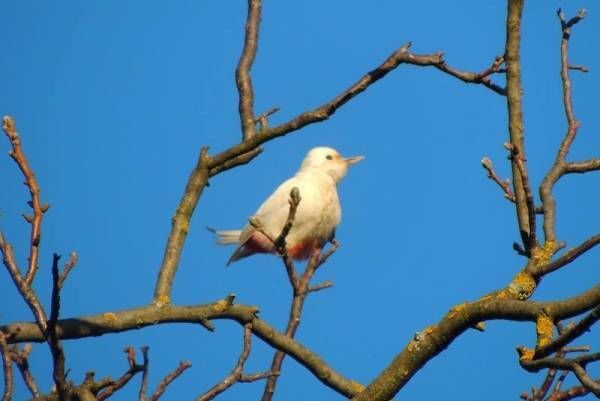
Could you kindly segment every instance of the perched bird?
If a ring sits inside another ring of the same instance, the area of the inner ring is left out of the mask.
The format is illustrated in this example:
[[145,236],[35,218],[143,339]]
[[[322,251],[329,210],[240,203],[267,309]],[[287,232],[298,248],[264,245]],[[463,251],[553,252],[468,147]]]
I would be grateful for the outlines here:
[[251,219],[261,224],[260,231],[253,225],[248,223],[242,230],[233,230],[215,231],[218,244],[237,244],[237,248],[229,259],[227,265],[240,259],[258,253],[278,253],[275,244],[262,231],[266,232],[273,240],[280,235],[288,216],[290,207],[289,201],[291,191],[294,187],[298,188],[301,198],[292,227],[286,238],[286,249],[289,256],[296,260],[307,259],[315,249],[320,248],[328,241],[333,239],[335,231],[341,220],[341,209],[337,191],[337,184],[347,174],[348,167],[362,160],[363,156],[350,157],[344,158],[334,149],[327,147],[317,147],[310,150],[304,159],[297,173],[279,186],[260,207]]

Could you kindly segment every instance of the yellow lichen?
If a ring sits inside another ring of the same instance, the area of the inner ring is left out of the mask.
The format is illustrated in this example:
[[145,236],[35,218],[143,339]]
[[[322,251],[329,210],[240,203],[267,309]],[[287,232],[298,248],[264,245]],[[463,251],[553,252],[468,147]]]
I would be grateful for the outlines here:
[[534,355],[534,350],[523,347],[522,347],[518,349],[519,355],[520,360],[532,360]]
[[411,352],[416,351],[418,351],[420,347],[419,346],[417,341],[413,340],[411,341],[410,341],[407,347],[407,350]]
[[547,314],[542,314],[537,318],[536,325],[537,341],[536,345],[538,348],[546,345],[550,343],[552,339],[554,328],[554,323]]
[[214,310],[218,312],[221,312],[228,308],[231,305],[225,300],[218,300],[213,306]]
[[451,309],[450,310],[448,314],[448,318],[452,319],[453,318],[462,310],[466,308],[467,304],[466,302],[463,303],[455,306]]
[[435,327],[433,326],[429,326],[425,329],[425,333],[428,334],[430,334],[434,332],[435,331]]
[[155,306],[159,307],[160,308],[166,305],[170,304],[170,299],[168,295],[164,295],[164,294],[155,299],[154,302]]
[[356,393],[358,393],[362,392],[366,387],[360,383],[355,381],[350,381],[351,385],[354,391],[355,389]]
[[136,320],[136,326],[140,327],[141,326],[145,324],[143,323],[145,323],[143,319],[139,317],[137,317]]
[[472,327],[475,329],[479,331],[480,331],[484,332],[486,327],[485,322],[478,322]]
[[536,283],[533,277],[528,273],[522,271],[517,274],[509,285],[508,289],[511,295],[515,298],[522,300],[528,299],[533,293],[536,287]]
[[556,247],[556,241],[548,241],[542,246],[538,246],[534,247],[531,253],[531,262],[537,266],[541,266],[547,264],[551,259],[553,255],[554,251]]
[[113,322],[117,320],[117,318],[116,314],[111,312],[107,312],[102,315],[105,320],[111,322]]

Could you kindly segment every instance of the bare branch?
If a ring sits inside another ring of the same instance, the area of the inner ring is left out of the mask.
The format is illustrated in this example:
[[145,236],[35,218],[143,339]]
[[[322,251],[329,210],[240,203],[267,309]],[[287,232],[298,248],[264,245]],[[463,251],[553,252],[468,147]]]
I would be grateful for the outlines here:
[[229,375],[228,375],[222,380],[206,392],[197,398],[196,401],[208,401],[213,399],[218,395],[237,383],[242,378],[244,365],[251,351],[251,347],[252,325],[249,323],[244,325],[243,348],[242,352],[234,368]]
[[71,271],[76,265],[78,262],[78,256],[76,252],[71,252],[70,256],[69,254],[69,259],[64,266],[57,283],[59,290],[63,287],[66,280],[68,276]]
[[28,269],[25,278],[25,283],[30,286],[34,279],[38,268],[39,250],[39,246],[41,238],[41,226],[43,214],[49,207],[46,205],[42,205],[40,198],[40,188],[38,184],[33,171],[30,167],[25,155],[22,150],[21,143],[14,120],[8,116],[3,117],[3,129],[12,144],[12,148],[10,155],[17,164],[25,179],[25,183],[30,192],[31,200],[29,204],[33,210],[33,216],[25,220],[31,223],[30,245]]
[[[170,296],[174,278],[179,262],[181,253],[189,228],[190,220],[199,199],[208,181],[210,165],[210,158],[208,155],[208,148],[202,147],[196,166],[193,170],[188,180],[185,190],[172,221],[172,227],[169,235],[157,281],[154,294],[154,302],[158,307],[170,304]],[[218,165],[211,166],[216,168]]]
[[600,234],[592,237],[576,247],[570,249],[554,261],[544,265],[534,266],[531,267],[531,273],[536,277],[545,275],[554,271],[570,263],[600,243]]
[[496,173],[493,167],[492,161],[488,157],[484,157],[481,161],[482,165],[488,174],[488,178],[492,180],[501,188],[504,193],[504,196],[509,200],[514,203],[516,201],[510,185],[510,181],[508,179],[504,180],[501,180]]
[[217,166],[210,169],[209,173],[209,177],[212,177],[222,172],[233,168],[238,166],[247,164],[251,161],[263,151],[261,147],[257,147],[247,152],[232,158]]
[[587,172],[600,170],[600,159],[591,159],[586,161],[578,162],[574,162],[566,163],[564,167],[564,173],[567,174],[577,173],[581,174]]
[[191,366],[191,362],[187,361],[182,361],[176,369],[165,377],[159,384],[154,392],[150,397],[150,401],[157,401],[164,393],[168,385],[178,377],[186,370]]
[[4,333],[0,331],[0,356],[2,360],[3,368],[4,387],[1,401],[11,401],[13,394],[13,387],[14,383],[13,381],[14,375],[13,377],[12,363],[6,336]]
[[255,123],[259,124],[259,128],[261,131],[269,128],[268,119],[269,117],[274,114],[280,110],[279,107],[273,107],[255,118]]
[[[149,346],[142,346],[141,349],[143,357],[143,366],[145,366],[142,373],[142,380],[140,385],[140,389],[138,395],[139,401],[146,401],[147,399],[148,376],[149,370],[149,355],[148,357],[149,350]],[[135,360],[133,357],[133,361],[135,365]],[[133,349],[130,350],[133,352]],[[129,355],[129,350],[128,353]]]
[[[311,289],[310,282],[319,267],[323,265],[332,254],[337,250],[339,243],[334,239],[332,239],[332,246],[326,252],[321,255],[321,249],[316,249],[312,254],[300,279],[296,279],[296,274],[292,267],[291,274],[293,274],[294,280],[290,275],[290,279],[293,289],[293,296],[289,319],[284,336],[293,338],[300,324],[303,307],[307,295],[311,292],[331,286],[332,285],[323,285],[315,289]],[[268,378],[263,392],[262,401],[270,401],[274,394],[279,375],[275,375]],[[279,349],[275,354],[270,369],[271,372],[280,372],[282,364],[286,354]],[[291,210],[294,205],[294,201],[290,200],[290,215]],[[288,267],[288,274],[291,272]],[[300,200],[299,195],[297,202]]]
[[52,271],[52,283],[53,283],[51,299],[51,309],[50,318],[47,324],[47,341],[52,355],[53,365],[53,378],[60,401],[66,401],[69,388],[66,378],[65,369],[65,355],[57,334],[56,327],[59,315],[60,303],[60,277],[58,267],[58,263],[61,256],[55,253],[53,256]]
[[[122,388],[138,373],[147,369],[147,363],[148,361],[147,356],[144,357],[144,365],[138,365],[135,361],[135,352],[132,347],[128,347],[123,350],[127,356],[129,368],[119,379],[111,383],[101,392],[97,396],[97,401],[103,401],[110,397],[117,391]],[[144,347],[142,351],[145,355],[147,352],[148,348]]]
[[[575,17],[566,21],[560,8],[557,13],[561,24],[562,36],[560,48],[561,56],[561,77],[563,93],[563,102],[568,126],[567,131],[558,151],[554,162],[550,169],[544,178],[540,187],[540,195],[544,212],[544,232],[546,241],[556,241],[555,226],[555,202],[552,193],[552,189],[554,185],[566,171],[566,164],[565,159],[574,140],[581,123],[576,120],[573,109],[571,83],[569,73],[568,50],[568,45],[572,26],[584,18],[585,14],[583,10]],[[576,168],[571,172],[576,172]]]
[[[532,236],[532,229],[530,225],[530,215],[527,205],[527,195],[523,181],[523,173],[527,174],[527,169],[524,161],[526,157],[524,143],[522,101],[521,70],[520,57],[521,27],[521,19],[523,4],[523,0],[510,0],[508,4],[508,8],[506,24],[506,44],[504,57],[506,68],[507,92],[507,100],[510,144],[513,148],[512,154],[518,154],[521,158],[513,157],[511,160],[514,191],[516,200],[515,204],[519,230],[523,244],[528,252]],[[522,161],[522,169],[517,165]]]
[[594,354],[587,354],[576,358],[570,359],[558,357],[554,358],[548,358],[533,360],[521,357],[520,362],[522,367],[529,371],[535,372],[545,368],[551,368],[572,371],[581,383],[584,386],[594,393],[598,397],[600,397],[600,383],[597,382],[590,378],[585,369],[585,365],[592,362],[600,360],[600,353],[596,353]]
[[504,57],[500,56],[497,56],[491,66],[478,73],[460,71],[447,65],[447,64],[443,58],[443,54],[440,53],[440,62],[434,66],[442,71],[459,79],[466,83],[481,84],[485,86],[498,94],[505,96],[506,94],[506,89],[492,82],[490,78],[491,74],[502,72],[506,71],[500,67],[504,64]]
[[12,347],[10,351],[11,355],[11,358],[16,365],[20,372],[24,382],[27,387],[34,398],[40,395],[39,389],[29,369],[29,365],[28,358],[31,352],[32,348],[31,344],[25,344],[23,350],[19,350],[18,346]]
[[21,275],[13,253],[12,247],[5,239],[2,233],[0,231],[0,251],[3,257],[3,262],[20,294],[32,312],[41,331],[45,333],[47,330],[47,317],[36,295],[26,281]]
[[253,107],[254,98],[250,70],[256,55],[258,44],[259,27],[261,16],[261,0],[248,0],[248,10],[245,31],[244,47],[236,71],[236,82],[239,94],[239,112],[241,120],[241,126],[243,134],[243,140],[250,138],[256,134],[255,121]]
[[568,344],[585,333],[595,323],[600,319],[600,306],[597,306],[592,312],[576,324],[565,330],[560,336],[550,343],[544,346],[537,348],[534,355],[534,359],[543,358],[561,349]]

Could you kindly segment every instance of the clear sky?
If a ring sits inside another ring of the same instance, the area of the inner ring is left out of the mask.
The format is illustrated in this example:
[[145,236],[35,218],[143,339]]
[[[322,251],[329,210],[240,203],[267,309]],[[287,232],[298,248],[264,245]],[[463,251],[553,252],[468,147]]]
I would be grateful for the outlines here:
[[[402,66],[338,111],[331,119],[267,144],[256,162],[216,177],[206,189],[195,214],[174,287],[173,301],[179,304],[209,303],[233,291],[239,302],[261,306],[261,317],[279,329],[285,328],[291,294],[282,264],[275,257],[257,256],[224,268],[232,248],[218,247],[205,227],[240,228],[272,190],[295,172],[306,152],[314,146],[329,145],[348,155],[365,154],[366,160],[352,169],[340,187],[344,219],[336,235],[343,246],[319,272],[316,281],[333,280],[335,287],[309,296],[297,338],[345,376],[368,384],[419,330],[438,321],[450,307],[506,285],[524,262],[510,247],[518,239],[514,211],[479,165],[481,157],[490,156],[502,177],[510,175],[502,145],[507,139],[505,99],[483,87],[466,85],[433,69]],[[42,187],[42,199],[52,205],[44,220],[41,268],[35,287],[44,300],[49,300],[51,254],[78,251],[81,261],[63,289],[62,316],[78,316],[138,306],[150,302],[172,216],[202,144],[217,152],[240,141],[234,71],[241,50],[246,1],[70,1],[4,2],[0,32],[0,113],[14,115],[26,152]],[[337,95],[408,40],[417,54],[444,51],[450,64],[464,70],[481,71],[503,52],[505,1],[305,1],[298,2],[265,0],[258,57],[253,70],[257,112],[280,106],[271,123],[278,124]],[[572,63],[589,66],[590,74],[573,73],[575,113],[583,124],[572,150],[572,160],[599,156],[600,120],[597,97],[600,89],[600,6],[593,0],[527,2],[523,19],[523,72],[526,145],[531,178],[536,187],[549,167],[565,129],[559,77],[559,26],[555,11],[562,4],[568,16],[587,6],[589,16],[575,28],[570,51]],[[192,399],[226,375],[234,365],[241,347],[241,329],[236,323],[219,320],[215,334],[192,325],[173,325],[65,343],[70,379],[80,382],[86,370],[117,377],[127,368],[122,350],[127,345],[150,347],[152,387],[181,360],[190,359],[194,366],[169,388],[165,400]],[[485,333],[468,331],[419,372],[396,399],[427,399],[510,400],[541,382],[541,378],[520,369],[514,347],[535,344],[535,327],[529,323],[489,322]],[[599,232],[600,174],[564,178],[556,188],[558,236],[572,246]],[[0,224],[24,265],[28,227],[21,218],[28,195],[13,161],[3,156],[0,160]],[[570,296],[598,283],[599,251],[593,251],[575,264],[546,278],[533,299],[550,300]],[[290,359],[285,361],[276,400],[343,399]],[[0,273],[0,323],[32,319],[6,273]],[[35,345],[31,368],[45,391],[51,384],[47,347]],[[256,338],[247,371],[267,370],[273,352]],[[264,384],[239,384],[219,399],[259,399]],[[114,399],[132,399],[138,390],[137,381]],[[597,334],[589,334],[577,343],[600,345]],[[19,378],[15,400],[28,397]],[[2,137],[0,153],[6,155],[9,143]]]

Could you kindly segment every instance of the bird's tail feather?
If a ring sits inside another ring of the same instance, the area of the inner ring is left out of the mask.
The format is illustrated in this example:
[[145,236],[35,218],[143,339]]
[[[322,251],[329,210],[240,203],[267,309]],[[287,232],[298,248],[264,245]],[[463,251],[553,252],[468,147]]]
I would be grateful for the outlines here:
[[223,245],[238,244],[240,235],[242,230],[217,230],[210,228],[206,228],[215,234],[217,243]]

